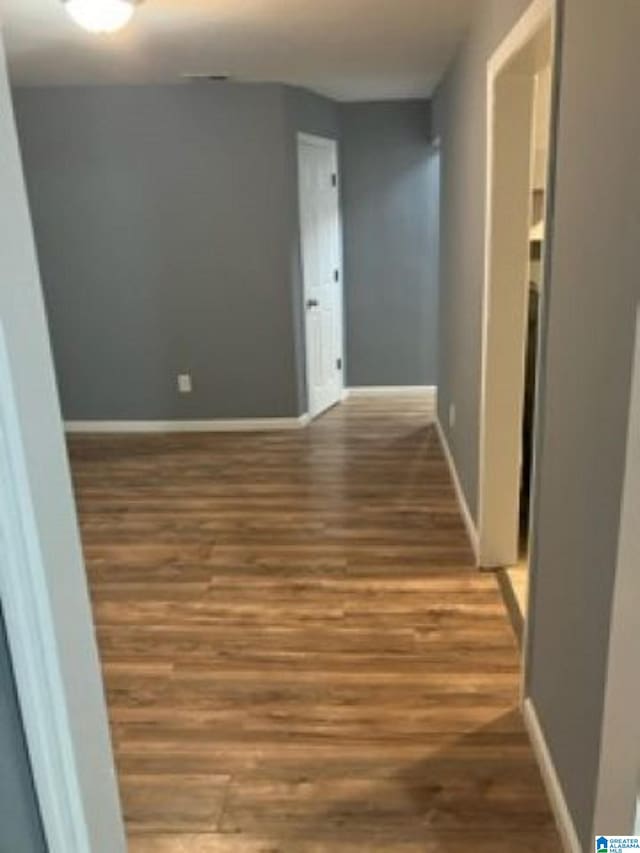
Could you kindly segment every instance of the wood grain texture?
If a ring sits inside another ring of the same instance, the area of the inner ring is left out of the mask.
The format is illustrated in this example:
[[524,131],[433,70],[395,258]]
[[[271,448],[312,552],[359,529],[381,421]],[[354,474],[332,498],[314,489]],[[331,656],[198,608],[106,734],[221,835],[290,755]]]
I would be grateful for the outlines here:
[[494,575],[476,573],[442,451],[421,397],[349,400],[303,431],[295,433],[72,437],[70,449],[131,851],[139,853],[340,853],[395,850],[401,853],[529,853],[561,850],[517,705],[519,656]]

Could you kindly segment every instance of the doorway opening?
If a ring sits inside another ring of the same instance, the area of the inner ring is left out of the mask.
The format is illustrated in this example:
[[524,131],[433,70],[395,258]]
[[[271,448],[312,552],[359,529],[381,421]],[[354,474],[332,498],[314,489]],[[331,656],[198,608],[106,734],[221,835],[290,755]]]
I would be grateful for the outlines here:
[[541,304],[545,293],[544,266],[548,197],[555,25],[553,0],[540,0],[532,5],[492,57],[488,69],[487,213],[483,334],[483,357],[480,423],[479,520],[479,560],[481,567],[504,569],[501,578],[517,632],[522,636],[528,603],[529,553],[534,459],[538,357],[541,335]]
[[309,417],[314,418],[342,400],[344,388],[343,372],[343,304],[341,231],[339,202],[337,141],[307,134],[298,134],[299,206],[304,315],[307,399]]

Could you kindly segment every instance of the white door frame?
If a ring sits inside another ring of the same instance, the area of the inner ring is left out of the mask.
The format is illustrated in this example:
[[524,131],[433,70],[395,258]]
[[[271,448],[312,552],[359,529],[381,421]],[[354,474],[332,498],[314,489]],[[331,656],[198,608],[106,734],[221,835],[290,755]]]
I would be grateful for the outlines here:
[[11,380],[4,336],[0,327],[0,501],[0,538],[2,565],[0,573],[0,589],[13,665],[36,790],[48,846],[51,851],[88,851],[90,847],[75,764],[57,652],[57,645],[47,598],[45,572],[39,548],[23,455],[17,414],[10,390]]
[[[297,136],[297,157],[299,170],[301,150],[303,145],[319,147],[331,152],[333,161],[333,171],[336,176],[337,220],[337,259],[336,263],[339,279],[336,285],[338,292],[337,304],[339,308],[338,315],[336,319],[335,339],[340,342],[336,356],[342,359],[342,370],[338,371],[339,395],[335,402],[339,402],[344,397],[345,381],[344,310],[344,274],[341,207],[339,200],[339,192],[340,178],[338,148],[337,140],[312,134],[299,132]],[[303,244],[301,206],[299,199],[300,260],[302,291],[303,329],[305,368],[305,380],[308,414],[312,419],[324,410],[312,411],[310,396],[309,363],[307,344],[307,328]]]
[[52,853],[125,853],[126,842],[111,748],[104,693],[74,504],[41,288],[2,45],[0,36],[0,276],[0,292],[0,592],[20,709],[48,850]]
[[[484,284],[483,300],[480,413],[479,418],[478,563],[485,568],[516,564],[518,555],[518,528],[526,333],[529,203],[529,186],[533,92],[532,74],[503,73],[527,45],[550,25],[552,49],[555,44],[556,0],[534,0],[489,60],[487,71],[487,141]],[[509,136],[514,145],[506,158],[501,150],[501,168],[513,172],[508,191],[497,184],[495,165],[498,141],[508,132],[498,124],[503,114],[497,110],[497,98],[509,100],[509,114],[515,125],[516,138]],[[508,235],[500,244],[495,238],[497,220],[501,236]],[[514,269],[523,271],[521,282],[511,274]],[[527,191],[524,195],[525,173],[527,177]],[[540,317],[545,316],[541,300]],[[542,349],[538,346],[538,360]]]

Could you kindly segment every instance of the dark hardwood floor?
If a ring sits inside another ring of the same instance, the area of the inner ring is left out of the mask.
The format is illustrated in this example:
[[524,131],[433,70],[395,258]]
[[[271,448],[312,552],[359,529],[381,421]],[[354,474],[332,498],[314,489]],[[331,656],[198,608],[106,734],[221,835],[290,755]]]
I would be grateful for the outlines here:
[[70,448],[131,853],[378,853],[547,853],[561,849],[518,709],[519,661],[517,647],[494,576],[475,572],[442,450],[425,404],[416,396],[392,400],[350,400],[303,431],[273,433],[72,438]]

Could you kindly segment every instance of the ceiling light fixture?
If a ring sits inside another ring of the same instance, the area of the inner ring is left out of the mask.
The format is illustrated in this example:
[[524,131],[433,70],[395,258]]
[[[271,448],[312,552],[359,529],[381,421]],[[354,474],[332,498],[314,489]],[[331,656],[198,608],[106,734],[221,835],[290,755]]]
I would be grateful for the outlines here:
[[68,14],[78,25],[92,33],[112,33],[122,28],[130,21],[138,0],[61,0]]

